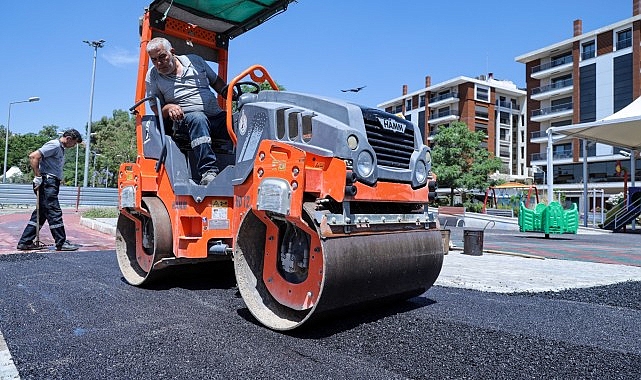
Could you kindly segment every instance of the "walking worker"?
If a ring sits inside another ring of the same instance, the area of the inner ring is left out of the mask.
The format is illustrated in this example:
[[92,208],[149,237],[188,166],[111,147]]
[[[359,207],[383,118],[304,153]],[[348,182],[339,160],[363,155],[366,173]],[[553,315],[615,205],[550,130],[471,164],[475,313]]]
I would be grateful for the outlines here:
[[146,77],[146,88],[147,96],[154,96],[160,98],[162,110],[158,110],[154,102],[149,106],[156,115],[161,114],[163,118],[170,118],[173,122],[173,131],[181,134],[188,135],[190,139],[190,144],[197,162],[198,173],[202,176],[199,181],[199,185],[207,185],[215,178],[220,169],[216,165],[216,157],[211,146],[212,134],[215,138],[230,140],[226,126],[226,113],[219,107],[215,94],[210,90],[210,86],[220,95],[226,86],[225,82],[220,78],[216,74],[203,58],[195,54],[181,55],[176,55],[171,43],[166,38],[158,37],[148,42],[146,49],[153,65],[149,70]]
[[56,249],[60,251],[76,251],[80,246],[71,243],[67,240],[62,217],[62,212],[58,198],[61,179],[63,178],[64,150],[73,147],[82,142],[82,137],[76,129],[69,129],[63,133],[62,137],[48,141],[39,149],[29,154],[30,165],[34,172],[33,188],[38,197],[36,210],[32,213],[30,220],[25,228],[17,246],[18,250],[31,250],[43,248],[37,240],[34,244],[34,240],[38,237],[40,229],[46,220],[49,224],[50,231],[55,242]]

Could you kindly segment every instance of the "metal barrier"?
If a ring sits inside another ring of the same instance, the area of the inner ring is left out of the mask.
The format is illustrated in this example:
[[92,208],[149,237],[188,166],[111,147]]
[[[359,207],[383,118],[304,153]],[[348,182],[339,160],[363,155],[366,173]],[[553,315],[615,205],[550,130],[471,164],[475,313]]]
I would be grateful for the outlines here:
[[[117,207],[118,203],[118,192],[116,188],[75,187],[65,186],[60,186],[59,201],[61,206],[72,206],[77,207],[88,206],[111,207]],[[36,198],[31,184],[0,184],[0,209],[10,205],[17,206],[35,206]]]

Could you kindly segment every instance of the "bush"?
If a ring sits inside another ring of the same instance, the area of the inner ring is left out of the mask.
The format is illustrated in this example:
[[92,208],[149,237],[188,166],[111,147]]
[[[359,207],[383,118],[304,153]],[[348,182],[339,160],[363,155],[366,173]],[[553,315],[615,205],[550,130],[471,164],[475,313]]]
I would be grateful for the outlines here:
[[92,208],[83,213],[83,217],[95,219],[96,218],[118,218],[118,208],[105,207],[103,208]]
[[464,206],[466,210],[466,211],[471,212],[479,213],[482,212],[483,208],[483,204],[479,202],[465,202]]

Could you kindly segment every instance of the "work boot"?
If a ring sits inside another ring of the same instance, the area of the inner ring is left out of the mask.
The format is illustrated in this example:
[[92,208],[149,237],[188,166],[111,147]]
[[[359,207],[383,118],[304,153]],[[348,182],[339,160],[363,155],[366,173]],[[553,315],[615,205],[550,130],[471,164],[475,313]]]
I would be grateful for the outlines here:
[[209,170],[203,175],[200,181],[200,185],[202,185],[206,186],[215,179],[217,175],[216,171],[212,170]]
[[56,250],[61,251],[74,251],[79,249],[80,245],[74,244],[66,240],[61,246],[57,246],[56,249]]

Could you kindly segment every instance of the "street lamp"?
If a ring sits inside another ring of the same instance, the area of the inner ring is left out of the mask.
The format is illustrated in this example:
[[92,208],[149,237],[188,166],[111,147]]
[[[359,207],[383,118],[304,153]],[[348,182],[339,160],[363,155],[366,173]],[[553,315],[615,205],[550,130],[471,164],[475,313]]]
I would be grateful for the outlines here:
[[90,153],[90,141],[92,118],[93,99],[95,78],[96,65],[97,49],[104,47],[105,40],[101,40],[97,41],[90,41],[86,40],[82,41],[94,48],[93,61],[92,78],[90,94],[89,115],[89,119],[87,127],[87,134],[86,132],[87,142],[85,152],[85,160],[84,175],[83,186],[87,188],[88,182],[89,165]]
[[16,101],[9,103],[8,116],[8,121],[6,127],[5,149],[4,152],[4,166],[3,171],[4,169],[3,181],[1,182],[5,183],[7,175],[7,164],[8,142],[10,125],[11,107],[13,104],[31,102],[36,102],[41,99],[38,97],[31,97],[26,100]]

